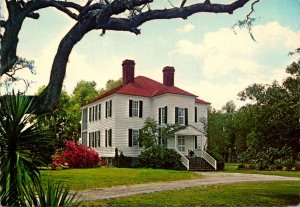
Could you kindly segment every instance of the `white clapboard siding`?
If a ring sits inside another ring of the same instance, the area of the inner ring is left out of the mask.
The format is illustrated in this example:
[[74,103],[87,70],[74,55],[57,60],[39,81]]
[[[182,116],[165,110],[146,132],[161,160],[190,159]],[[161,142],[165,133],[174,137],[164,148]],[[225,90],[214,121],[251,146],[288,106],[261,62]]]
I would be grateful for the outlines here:
[[168,108],[167,116],[168,124],[175,124],[175,107],[188,108],[188,120],[189,124],[193,122],[194,117],[195,97],[191,96],[187,96],[174,94],[163,94],[165,95],[158,96],[153,98],[153,111],[155,120],[158,122],[158,111],[160,107],[162,107],[167,106]]
[[197,107],[197,121],[195,124],[195,112],[193,111],[194,114],[193,115],[194,119],[192,123],[190,125],[194,126],[196,128],[202,132],[204,129],[204,125],[203,121],[207,122],[208,112],[207,113],[208,107],[208,105],[204,104],[195,104],[195,107]]
[[[128,132],[129,129],[139,130],[143,127],[147,117],[152,117],[152,99],[149,97],[134,96],[118,94],[116,97],[116,121],[115,130],[116,132],[115,137],[116,143],[115,147],[122,151],[125,156],[133,156],[135,157],[139,155],[143,148],[132,146],[134,147],[129,147],[128,141],[129,137]],[[129,117],[129,100],[138,101],[143,101],[143,114],[142,118],[138,117]]]

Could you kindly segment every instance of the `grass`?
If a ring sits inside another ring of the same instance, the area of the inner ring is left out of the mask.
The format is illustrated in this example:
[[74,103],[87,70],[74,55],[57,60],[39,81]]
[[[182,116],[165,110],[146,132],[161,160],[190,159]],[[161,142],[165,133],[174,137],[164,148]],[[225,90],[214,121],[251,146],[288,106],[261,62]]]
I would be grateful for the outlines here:
[[223,172],[222,170],[221,172],[238,173],[243,173],[256,174],[273,175],[281,176],[292,177],[300,177],[300,171],[285,171],[281,170],[269,171],[261,171],[254,169],[252,170],[248,169],[244,170],[242,169],[238,169],[238,163],[225,163],[225,167]]
[[129,185],[145,183],[158,182],[162,182],[180,180],[190,179],[197,178],[201,177],[197,174],[192,172],[186,171],[165,170],[155,169],[140,169],[118,168],[93,168],[89,169],[81,169],[53,170],[41,170],[42,180],[44,186],[48,180],[52,182],[63,182],[67,185],[71,187],[72,190],[80,190],[96,188],[103,188],[121,185]]
[[218,185],[206,187],[195,187],[182,190],[178,190],[159,192],[114,199],[108,199],[100,201],[93,201],[82,203],[86,206],[281,206],[296,205],[300,203],[299,195],[300,191],[299,187],[300,183],[299,181],[287,182],[289,181],[281,181],[278,182],[243,183],[228,185]]

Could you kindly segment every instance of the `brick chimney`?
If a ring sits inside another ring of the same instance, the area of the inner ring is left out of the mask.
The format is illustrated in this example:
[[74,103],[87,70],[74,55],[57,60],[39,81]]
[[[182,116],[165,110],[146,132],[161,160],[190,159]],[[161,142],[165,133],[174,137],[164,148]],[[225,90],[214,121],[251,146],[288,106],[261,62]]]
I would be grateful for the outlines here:
[[174,67],[168,66],[167,66],[163,68],[163,84],[167,86],[174,86],[174,74],[175,70]]
[[134,72],[135,62],[132,60],[125,59],[127,60],[124,60],[122,64],[123,72],[123,84],[127,84],[127,83],[135,81],[134,80]]

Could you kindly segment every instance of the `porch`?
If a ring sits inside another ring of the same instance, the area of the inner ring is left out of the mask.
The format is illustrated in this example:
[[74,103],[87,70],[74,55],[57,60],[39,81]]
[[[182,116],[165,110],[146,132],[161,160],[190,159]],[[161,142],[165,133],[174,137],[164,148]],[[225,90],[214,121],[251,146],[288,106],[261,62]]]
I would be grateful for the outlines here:
[[217,170],[217,161],[210,155],[205,151],[207,142],[207,138],[205,137],[203,133],[196,128],[192,126],[187,126],[187,127],[175,133],[174,143],[168,142],[168,146],[176,151],[181,157],[181,161],[185,167],[189,170],[206,171],[213,170]]

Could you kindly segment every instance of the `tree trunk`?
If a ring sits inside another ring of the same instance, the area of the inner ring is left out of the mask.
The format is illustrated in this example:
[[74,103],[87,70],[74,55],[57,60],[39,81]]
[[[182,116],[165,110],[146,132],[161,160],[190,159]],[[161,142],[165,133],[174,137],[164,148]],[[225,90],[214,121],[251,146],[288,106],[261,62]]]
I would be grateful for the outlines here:
[[73,27],[65,36],[61,41],[54,59],[51,71],[50,78],[48,85],[45,89],[40,96],[37,97],[37,101],[39,109],[39,112],[43,112],[52,111],[58,107],[59,99],[66,71],[67,63],[71,52],[76,43],[79,42],[86,33],[95,28],[94,24],[89,18],[81,22],[76,23]]
[[11,14],[5,25],[5,32],[0,42],[1,42],[1,46],[0,55],[1,59],[0,70],[0,77],[5,73],[9,71],[17,61],[18,57],[16,56],[17,46],[19,41],[18,36],[20,30],[22,26],[23,22],[25,18],[24,15],[14,15],[15,12],[16,14],[22,12],[15,8],[10,11],[14,14]]

